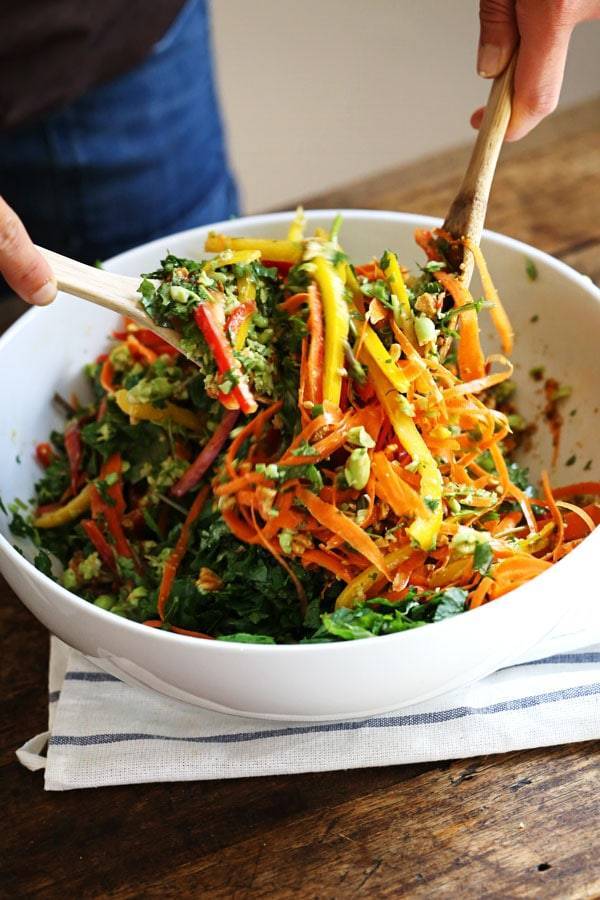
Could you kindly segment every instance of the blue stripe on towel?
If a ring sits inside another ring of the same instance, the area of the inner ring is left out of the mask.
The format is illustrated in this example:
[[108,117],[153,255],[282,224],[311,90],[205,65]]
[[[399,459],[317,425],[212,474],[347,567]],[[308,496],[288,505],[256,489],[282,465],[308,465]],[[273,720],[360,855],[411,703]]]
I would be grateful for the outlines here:
[[73,680],[89,682],[120,682],[120,679],[114,676],[104,672],[68,671],[65,675],[65,680]]
[[539,705],[600,694],[600,683],[596,683],[522,698],[499,702],[486,707],[462,707],[425,713],[410,713],[358,720],[300,726],[290,726],[268,730],[204,736],[179,736],[137,733],[117,733],[82,735],[53,735],[49,741],[50,745],[87,746],[132,741],[150,740],[177,741],[201,744],[220,744],[249,742],[266,739],[299,735],[353,731],[369,728],[387,728],[412,727],[420,725],[432,725],[476,715],[488,715],[531,708]]
[[559,664],[573,664],[600,663],[600,652],[588,651],[590,652],[559,654],[541,659],[520,663],[506,668],[514,668],[528,666],[550,665]]

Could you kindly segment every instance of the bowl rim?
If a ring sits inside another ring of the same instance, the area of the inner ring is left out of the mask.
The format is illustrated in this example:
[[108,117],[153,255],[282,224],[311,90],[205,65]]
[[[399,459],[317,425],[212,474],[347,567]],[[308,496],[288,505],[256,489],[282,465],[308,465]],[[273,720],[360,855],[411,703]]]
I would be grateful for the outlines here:
[[[310,653],[314,654],[350,652],[356,641],[296,644],[269,644],[222,641],[214,639],[204,640],[159,629],[150,629],[142,623],[117,616],[86,601],[37,569],[32,562],[17,551],[0,532],[0,555],[8,556],[18,568],[24,568],[43,590],[47,584],[57,590],[62,599],[76,610],[85,609],[87,615],[96,616],[105,623],[111,621],[116,628],[157,640],[179,641],[179,646],[197,647],[200,651],[261,655]],[[143,248],[147,251],[164,250],[169,241],[212,230],[288,222],[295,215],[293,210],[240,217],[176,232],[132,248],[107,260],[105,264],[108,270],[113,269],[132,253]],[[549,254],[517,239],[484,228],[483,239],[550,267],[578,285],[600,304],[600,290],[591,279]],[[345,220],[395,221],[419,227],[437,227],[443,222],[440,218],[415,213],[351,208],[316,209],[305,209],[305,217],[333,217],[340,213]],[[473,623],[485,616],[499,615],[509,606],[533,603],[542,579],[546,582],[554,570],[549,569],[500,598],[501,604],[489,603],[469,611],[469,621]],[[417,628],[392,634],[376,636],[377,641],[388,643],[401,637],[406,641],[428,632],[430,626],[445,627],[447,634],[462,627],[463,616],[456,616],[430,625],[425,629]],[[36,307],[27,311],[0,336],[0,359],[3,350],[34,317],[43,315],[44,308]],[[573,570],[582,552],[589,550],[592,543],[600,547],[600,528],[589,536],[573,551],[560,561],[562,572],[567,565]],[[554,623],[538,636],[540,643],[555,628]],[[359,645],[370,644],[374,637],[359,641]]]

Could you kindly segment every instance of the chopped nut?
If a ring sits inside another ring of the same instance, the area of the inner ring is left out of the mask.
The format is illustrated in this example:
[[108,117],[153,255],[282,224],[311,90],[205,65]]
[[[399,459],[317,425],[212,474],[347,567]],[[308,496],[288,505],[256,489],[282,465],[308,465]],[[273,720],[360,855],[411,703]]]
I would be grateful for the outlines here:
[[310,549],[313,545],[313,539],[311,534],[304,532],[296,532],[292,538],[291,547],[292,553],[297,556],[301,556],[305,550]]
[[439,304],[438,295],[436,295],[426,292],[421,294],[420,294],[415,303],[415,308],[420,312],[431,318],[435,317],[439,308]]
[[380,321],[386,318],[386,312],[382,303],[374,297],[370,303],[366,317],[371,324],[376,324]]
[[401,348],[399,344],[393,343],[390,347],[389,353],[391,358],[393,362],[397,362],[400,357],[401,353]]
[[196,585],[198,589],[204,592],[213,592],[220,591],[224,585],[222,580],[214,571],[207,567],[201,567],[198,579],[196,581]]

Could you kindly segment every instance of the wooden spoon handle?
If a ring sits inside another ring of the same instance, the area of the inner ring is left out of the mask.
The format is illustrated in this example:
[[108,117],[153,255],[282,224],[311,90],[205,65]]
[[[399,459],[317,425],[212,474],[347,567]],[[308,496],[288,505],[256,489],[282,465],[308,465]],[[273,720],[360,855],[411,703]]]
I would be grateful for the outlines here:
[[[479,244],[483,228],[489,196],[498,158],[511,115],[514,71],[517,55],[515,51],[504,72],[494,80],[479,131],[463,181],[446,218],[443,228],[455,237],[467,237],[475,243]],[[472,268],[471,254],[467,254],[463,269],[462,279],[468,285]]]
[[85,299],[128,318],[145,328],[150,329],[188,357],[188,352],[181,348],[178,333],[171,329],[157,325],[148,315],[140,304],[140,296],[137,290],[140,279],[109,272],[84,264],[41,247],[36,247],[49,263],[57,280],[58,288],[66,293]]
[[136,318],[136,314],[146,316],[138,306],[140,297],[137,291],[138,280],[130,277],[108,272],[82,263],[41,247],[37,247],[39,251],[49,263],[56,278],[59,289],[67,293],[83,298],[113,311]]

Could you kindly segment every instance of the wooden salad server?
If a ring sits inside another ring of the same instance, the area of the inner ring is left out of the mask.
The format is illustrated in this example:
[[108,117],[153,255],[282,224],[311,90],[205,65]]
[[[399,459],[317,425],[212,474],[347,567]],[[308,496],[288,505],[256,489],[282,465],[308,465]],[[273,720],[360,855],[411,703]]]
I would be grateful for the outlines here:
[[179,334],[172,329],[157,325],[144,310],[141,304],[141,296],[138,290],[141,279],[109,272],[102,269],[84,264],[41,247],[36,247],[51,267],[56,279],[59,290],[77,297],[85,299],[130,319],[141,326],[154,332],[184,355],[188,355],[181,347]]
[[[483,228],[490,192],[498,158],[511,116],[514,72],[518,51],[515,51],[506,68],[493,82],[482,121],[462,183],[450,207],[442,228],[456,238],[467,238],[475,244],[479,245]],[[473,269],[473,258],[471,253],[466,253],[462,259],[453,260],[461,271],[461,278],[465,286],[469,285]]]

